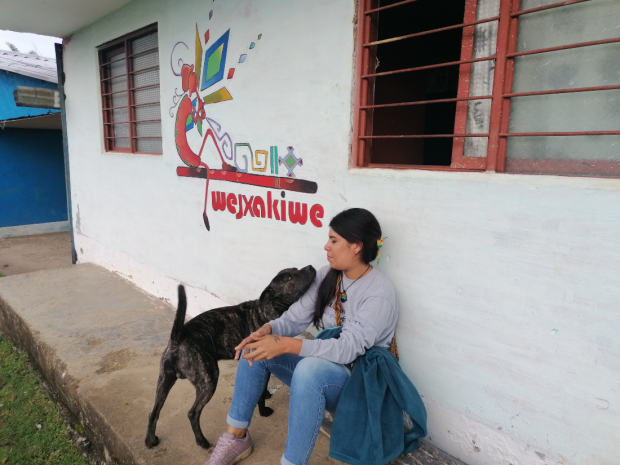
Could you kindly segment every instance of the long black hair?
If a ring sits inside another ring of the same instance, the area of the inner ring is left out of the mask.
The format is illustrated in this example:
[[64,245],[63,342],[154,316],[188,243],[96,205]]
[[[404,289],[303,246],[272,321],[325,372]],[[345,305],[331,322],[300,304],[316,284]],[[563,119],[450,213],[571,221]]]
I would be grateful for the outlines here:
[[[352,208],[341,212],[334,217],[329,224],[332,229],[349,243],[359,243],[363,246],[360,252],[360,258],[363,263],[368,264],[377,257],[378,251],[377,241],[381,238],[382,234],[380,226],[374,215],[368,210],[361,208]],[[337,281],[341,271],[331,268],[320,284],[312,322],[317,329],[320,329],[321,321],[323,315],[326,308],[334,297],[336,292]]]

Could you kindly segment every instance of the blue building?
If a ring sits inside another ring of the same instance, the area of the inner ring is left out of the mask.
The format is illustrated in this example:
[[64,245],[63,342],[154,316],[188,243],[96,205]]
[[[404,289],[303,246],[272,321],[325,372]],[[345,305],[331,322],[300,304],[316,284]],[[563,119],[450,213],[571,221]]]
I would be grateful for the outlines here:
[[14,236],[68,230],[66,193],[62,139],[61,115],[58,110],[21,107],[16,106],[12,92],[19,86],[57,89],[56,60],[22,53],[0,50],[0,238]]

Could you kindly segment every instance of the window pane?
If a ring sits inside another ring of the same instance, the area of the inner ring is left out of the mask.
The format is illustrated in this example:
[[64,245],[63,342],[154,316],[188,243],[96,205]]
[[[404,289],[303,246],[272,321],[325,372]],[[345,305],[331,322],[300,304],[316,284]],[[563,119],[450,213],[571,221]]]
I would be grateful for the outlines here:
[[141,152],[162,153],[162,143],[161,139],[157,138],[151,139],[137,139],[137,152]]
[[147,35],[134,40],[131,43],[131,54],[135,54],[143,52],[158,47],[158,32],[154,32]]
[[[517,52],[613,38],[618,37],[618,30],[620,15],[618,0],[593,0],[586,2],[550,9],[521,16],[519,22],[519,29],[517,43]],[[550,1],[532,0],[521,0],[521,10],[557,3],[557,0]]]
[[128,122],[129,120],[129,109],[127,108],[121,108],[113,110],[112,111],[112,121],[110,122]]
[[134,91],[133,94],[134,104],[139,104],[159,102],[160,95],[159,94],[159,87],[151,87]]
[[[508,137],[506,161],[506,170],[510,172],[548,173],[594,175],[619,175],[616,165],[620,165],[620,136],[590,136]],[[512,98],[510,111],[509,132],[567,132],[620,130],[620,90],[610,90]],[[515,61],[513,92],[525,92],[614,85],[620,85],[620,44],[615,43],[518,57]],[[620,11],[617,0],[595,0],[526,15],[520,20],[517,51],[523,51],[616,37],[620,36]],[[522,10],[548,4],[540,1],[524,0],[521,5]]]
[[613,135],[611,136],[566,136],[544,137],[513,137],[508,139],[508,153],[517,154],[506,158],[506,171],[514,173],[558,174],[582,175],[620,177],[620,158],[617,154],[620,146],[620,136]]
[[110,86],[109,92],[116,92],[120,91],[127,90],[127,80],[126,76],[121,76],[123,77],[114,78],[109,80]]
[[121,137],[125,138],[130,136],[129,125],[130,124],[114,124],[113,127],[114,133],[114,137],[121,138]]
[[135,124],[136,132],[136,136],[141,137],[156,137],[161,138],[162,134],[161,127],[161,121],[154,121],[152,122],[141,122]]
[[159,56],[157,51],[153,51],[155,52],[151,52],[132,57],[132,70],[136,71],[147,68],[151,68],[159,65]]
[[161,119],[161,115],[159,103],[154,105],[147,105],[135,107],[135,120],[138,121],[156,119]]
[[123,148],[129,148],[130,146],[130,139],[114,139],[114,147]]
[[139,72],[132,75],[133,88],[157,84],[159,84],[159,69],[151,69],[153,70],[143,71]]
[[127,92],[120,92],[118,93],[110,95],[112,103],[112,108],[123,107],[128,105],[128,96]]

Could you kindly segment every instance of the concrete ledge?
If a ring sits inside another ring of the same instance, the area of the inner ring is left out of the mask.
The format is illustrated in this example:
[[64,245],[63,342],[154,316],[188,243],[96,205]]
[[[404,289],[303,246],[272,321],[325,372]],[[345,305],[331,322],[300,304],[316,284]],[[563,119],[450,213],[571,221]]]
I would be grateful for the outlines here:
[[24,236],[42,234],[57,232],[68,231],[71,229],[68,221],[62,221],[60,222],[55,222],[18,226],[6,227],[0,228],[0,239],[12,237]]
[[[31,355],[31,359],[38,365],[50,389],[81,423],[101,462],[105,464],[139,465],[202,464],[208,459],[212,450],[206,451],[196,445],[187,416],[195,397],[192,385],[183,379],[174,386],[162,411],[157,430],[161,443],[155,449],[148,449],[143,445],[148,417],[154,398],[160,355],[167,343],[174,316],[173,307],[145,293],[111,272],[92,264],[63,268],[0,278],[0,330]],[[255,452],[242,463],[249,465],[278,465],[286,441],[289,391],[285,386],[277,390],[267,404],[276,410],[272,416],[263,418],[255,414],[251,428]],[[224,361],[219,363],[220,375],[217,391],[203,412],[201,420],[202,429],[208,440],[214,443],[226,427],[225,420],[231,400],[237,361]],[[324,465],[338,463],[328,457],[329,439],[320,434],[310,461],[310,465]]]

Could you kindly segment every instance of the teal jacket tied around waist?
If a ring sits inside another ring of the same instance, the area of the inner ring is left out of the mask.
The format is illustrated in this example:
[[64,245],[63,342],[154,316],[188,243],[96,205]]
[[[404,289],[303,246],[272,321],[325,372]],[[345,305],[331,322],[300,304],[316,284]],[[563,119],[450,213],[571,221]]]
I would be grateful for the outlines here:
[[[419,439],[425,437],[427,433],[426,425],[427,417],[426,410],[419,394],[414,386],[404,373],[395,357],[386,349],[374,347],[356,359],[350,379],[344,387],[335,412],[331,435],[329,455],[333,458],[352,465],[385,465],[400,455],[415,450],[419,445]],[[336,327],[321,331],[316,338],[321,339],[338,338],[342,328]],[[412,418],[413,428],[405,432],[403,425],[403,410]]]

